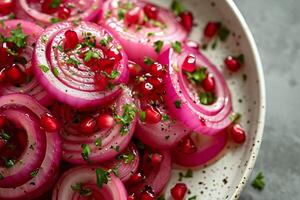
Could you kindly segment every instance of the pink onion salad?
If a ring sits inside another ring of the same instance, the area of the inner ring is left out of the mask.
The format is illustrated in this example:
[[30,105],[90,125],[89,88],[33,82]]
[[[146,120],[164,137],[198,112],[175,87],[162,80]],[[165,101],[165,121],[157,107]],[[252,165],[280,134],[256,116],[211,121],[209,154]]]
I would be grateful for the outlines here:
[[201,166],[214,159],[223,150],[226,145],[228,140],[228,136],[224,131],[218,134],[213,136],[207,136],[201,135],[197,133],[193,133],[186,137],[181,140],[173,150],[172,155],[173,153],[173,159],[176,164],[187,167],[194,167]]
[[33,58],[34,71],[38,79],[52,97],[61,102],[77,108],[84,108],[98,106],[114,99],[121,91],[119,84],[127,82],[129,77],[127,65],[127,56],[118,42],[114,39],[110,33],[101,27],[88,22],[80,22],[78,25],[70,22],[62,22],[47,28],[37,41]]
[[3,22],[0,28],[0,34],[2,39],[0,45],[0,57],[2,64],[0,67],[0,94],[2,95],[14,93],[21,93],[28,94],[32,96],[38,100],[42,105],[48,105],[51,103],[51,99],[45,90],[40,85],[38,81],[34,76],[31,61],[35,43],[37,39],[43,31],[43,28],[30,22],[22,20],[10,20]]
[[[48,111],[30,96],[21,94],[8,94],[0,97],[0,107],[2,120],[5,119],[6,123],[1,126],[1,141],[4,141],[4,150],[1,146],[0,179],[0,199],[26,200],[33,199],[39,196],[49,190],[56,179],[60,162],[61,152],[61,141],[57,131],[51,132],[41,128],[41,118]],[[5,148],[9,146],[11,148]]]
[[167,49],[177,41],[181,41],[185,40],[187,36],[187,32],[177,20],[175,15],[173,15],[171,11],[164,9],[153,4],[142,1],[113,0],[109,0],[104,3],[101,17],[98,23],[111,31],[124,47],[127,54],[130,59],[135,62],[146,67],[144,63],[145,58],[150,58],[156,60],[160,52],[161,52]]
[[94,20],[100,14],[100,10],[103,3],[103,0],[83,0],[85,1],[79,0],[42,0],[44,1],[36,0],[17,0],[15,3],[15,13],[17,18],[33,21],[41,25],[51,25],[51,24],[66,20],[71,21],[75,21],[75,22],[79,20],[90,21]]
[[120,179],[115,176],[111,170],[107,170],[103,168],[96,166],[79,166],[81,167],[76,167],[69,170],[63,174],[53,190],[52,200],[79,200],[84,199],[119,200],[127,200],[127,192],[123,184]]
[[158,196],[161,192],[169,180],[171,173],[171,158],[170,154],[168,150],[157,150],[146,146],[139,142],[138,141],[138,146],[140,151],[141,157],[141,161],[137,172],[132,174],[130,178],[126,183],[126,187],[128,192],[130,196],[139,199],[144,199],[141,197],[145,195],[154,196]]
[[159,58],[159,62],[164,65],[168,66],[167,74],[164,78],[166,94],[165,96],[165,100],[169,110],[175,118],[181,121],[182,123],[193,131],[206,135],[212,135],[217,134],[229,126],[232,122],[229,118],[232,111],[231,95],[223,75],[218,70],[204,55],[199,52],[184,45],[182,48],[171,48],[163,53]]
[[130,142],[135,128],[137,112],[130,90],[124,87],[121,94],[116,100],[111,102],[111,103],[95,109],[95,111],[81,111],[69,109],[66,106],[62,106],[61,111],[58,115],[62,116],[63,128],[61,132],[61,136],[63,140],[62,146],[63,152],[62,156],[65,161],[76,164],[98,163],[112,159],[125,149]]

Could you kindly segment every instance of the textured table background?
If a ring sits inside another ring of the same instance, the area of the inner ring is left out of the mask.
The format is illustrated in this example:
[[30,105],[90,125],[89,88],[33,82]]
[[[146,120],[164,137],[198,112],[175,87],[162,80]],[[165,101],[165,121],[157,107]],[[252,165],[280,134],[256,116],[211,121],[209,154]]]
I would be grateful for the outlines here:
[[235,1],[251,29],[259,49],[263,64],[265,74],[267,94],[267,116],[263,142],[256,166],[251,178],[252,181],[257,172],[263,171],[266,179],[266,186],[263,192],[256,191],[248,184],[241,197],[240,200],[300,200],[300,77],[300,0],[235,0]]

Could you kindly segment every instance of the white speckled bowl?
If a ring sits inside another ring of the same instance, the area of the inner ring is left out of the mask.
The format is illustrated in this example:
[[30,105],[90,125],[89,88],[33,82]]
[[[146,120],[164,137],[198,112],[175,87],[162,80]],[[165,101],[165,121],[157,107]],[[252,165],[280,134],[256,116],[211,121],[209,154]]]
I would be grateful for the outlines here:
[[[235,111],[242,113],[242,124],[248,134],[247,142],[240,146],[229,144],[223,155],[215,162],[202,168],[195,169],[193,178],[184,178],[183,180],[188,186],[191,192],[190,196],[197,195],[197,200],[221,200],[238,199],[239,195],[243,188],[254,166],[261,142],[263,131],[265,116],[265,86],[262,67],[257,48],[251,33],[243,17],[232,0],[185,0],[184,2],[187,8],[193,12],[196,22],[198,26],[194,28],[191,38],[197,41],[201,41],[203,29],[207,22],[211,20],[221,21],[229,27],[232,32],[231,37],[224,43],[219,43],[215,51],[210,48],[204,52],[224,73],[227,81],[232,92],[233,102]],[[235,55],[240,53],[244,53],[246,63],[240,72],[233,74],[228,73],[228,71],[224,69],[223,60],[226,55]],[[175,169],[172,178],[166,190],[166,198],[170,196],[169,190],[178,180],[178,174],[181,170]],[[153,0],[154,3],[166,6],[170,6],[170,0]],[[247,74],[247,80],[243,81],[243,74]]]

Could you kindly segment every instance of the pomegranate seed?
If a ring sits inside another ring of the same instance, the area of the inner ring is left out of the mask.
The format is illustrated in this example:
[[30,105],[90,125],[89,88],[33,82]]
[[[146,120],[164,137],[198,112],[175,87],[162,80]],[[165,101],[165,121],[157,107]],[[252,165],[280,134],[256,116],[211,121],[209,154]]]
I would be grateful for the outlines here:
[[139,75],[141,74],[142,68],[140,67],[141,66],[131,61],[130,60],[128,64],[129,72],[131,77],[134,78]]
[[115,122],[113,117],[111,115],[105,114],[101,114],[103,115],[99,115],[97,118],[97,125],[99,129],[103,129],[112,128]]
[[151,77],[147,79],[149,83],[153,85],[154,89],[157,89],[162,86],[163,82],[164,81],[160,78],[156,77]]
[[98,63],[100,65],[101,69],[109,68],[113,68],[115,64],[116,60],[114,57],[110,57],[112,58],[108,58],[100,59]]
[[194,72],[196,69],[196,58],[193,54],[189,54],[185,59],[182,65],[182,69],[188,72]]
[[94,79],[95,83],[95,87],[96,86],[98,90],[105,90],[108,85],[108,81],[106,76],[100,73],[96,73]]
[[12,83],[20,83],[22,82],[24,78],[22,72],[17,65],[13,64],[13,66],[12,66],[7,69],[6,68],[5,74],[8,80]]
[[146,191],[144,192],[142,192],[140,199],[141,200],[155,200],[155,197],[153,193]]
[[1,0],[0,3],[0,14],[3,15],[7,15],[11,13],[13,8],[13,1],[11,0]]
[[189,39],[186,43],[187,46],[194,49],[198,50],[200,46],[200,44],[194,41],[190,40]]
[[5,69],[1,69],[3,70],[0,70],[0,83],[4,83],[6,79]]
[[65,35],[64,49],[66,50],[70,50],[75,48],[79,42],[79,40],[78,36],[76,32],[71,30],[67,30],[69,31],[66,31],[64,35]]
[[231,128],[231,135],[232,139],[235,143],[240,144],[244,143],[246,139],[246,134],[244,130],[240,125],[236,124]]
[[224,62],[228,70],[229,70],[233,72],[235,72],[239,70],[241,66],[241,65],[236,58],[235,58],[231,56],[227,56],[229,57],[225,58]]
[[174,200],[183,200],[187,191],[187,186],[183,183],[177,183],[171,190],[171,194]]
[[194,21],[193,14],[191,12],[187,11],[183,12],[180,16],[182,26],[189,32],[192,30],[193,26],[193,19]]
[[45,113],[41,116],[40,123],[41,121],[41,126],[46,130],[44,131],[50,132],[54,132],[58,130],[58,123],[56,119],[50,114],[49,113]]
[[8,53],[8,49],[9,49],[6,44],[8,43],[2,43],[0,47],[0,55],[1,65],[0,69],[11,66],[12,64],[13,66],[14,60],[14,59],[12,55]]
[[208,74],[204,80],[203,79],[202,85],[204,90],[208,92],[211,92],[215,90],[215,81],[213,76],[209,74]]
[[133,194],[129,196],[128,195],[127,200],[135,200],[135,198]]
[[160,113],[158,112],[160,111],[158,111],[152,107],[150,107],[145,110],[146,115],[145,120],[146,123],[155,124],[161,121],[162,117]]
[[150,71],[151,75],[155,76],[156,77],[163,77],[165,74],[165,67],[161,64],[157,62],[153,63],[150,67]]
[[69,18],[71,13],[71,10],[68,8],[64,6],[62,7],[60,7],[58,11],[58,18],[63,19],[64,20]]
[[4,146],[5,148],[5,144],[6,146],[5,139],[4,141],[1,137],[0,140],[0,151]]
[[148,18],[155,20],[157,20],[159,11],[157,7],[154,5],[149,3],[145,5],[143,9],[144,11],[144,12]]
[[85,119],[81,122],[80,127],[80,131],[83,133],[87,134],[91,134],[95,131],[97,124],[95,119],[91,117],[89,117]]
[[162,155],[157,153],[153,153],[151,156],[151,163],[154,167],[158,167],[161,163],[163,159],[163,156]]
[[197,149],[193,141],[190,137],[185,137],[185,138],[181,140],[179,144],[179,148],[182,153],[189,154],[193,153],[197,151]]
[[138,23],[140,16],[140,8],[138,7],[136,7],[126,13],[125,18],[125,23],[129,25],[136,24]]
[[115,58],[116,62],[119,62],[122,58],[122,56],[119,50],[115,49],[110,49],[106,52],[106,56],[109,58]]
[[0,129],[3,129],[6,124],[7,119],[5,119],[7,118],[1,115],[0,116]]
[[53,0],[43,0],[42,3],[42,12],[49,14],[52,14],[56,12],[58,8],[59,7],[54,8],[53,9],[51,5],[53,2]]
[[150,83],[146,81],[142,82],[139,88],[142,95],[146,96],[151,94],[154,90],[154,86]]
[[217,23],[213,22],[209,22],[206,26],[204,30],[204,36],[208,38],[211,38],[215,36],[219,28],[219,25]]
[[129,182],[132,184],[134,184],[139,183],[145,179],[145,178],[142,173],[138,172],[139,173],[135,173],[130,176]]

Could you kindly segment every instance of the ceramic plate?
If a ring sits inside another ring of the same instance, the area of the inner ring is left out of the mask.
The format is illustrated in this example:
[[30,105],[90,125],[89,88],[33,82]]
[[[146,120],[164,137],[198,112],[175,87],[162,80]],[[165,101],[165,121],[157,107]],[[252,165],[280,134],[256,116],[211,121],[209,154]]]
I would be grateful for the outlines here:
[[[193,177],[183,179],[190,189],[189,198],[197,194],[197,200],[225,200],[238,199],[240,193],[245,185],[250,174],[254,166],[261,142],[263,132],[265,113],[265,87],[262,67],[255,42],[245,21],[233,1],[229,0],[218,0],[214,1],[208,0],[189,0],[184,2],[187,8],[193,12],[197,26],[194,29],[191,38],[196,41],[201,42],[203,29],[208,21],[219,21],[225,24],[231,31],[231,35],[225,43],[218,43],[214,50],[209,46],[203,53],[209,57],[218,67],[223,72],[231,90],[233,102],[234,110],[242,114],[241,124],[249,134],[246,143],[240,146],[235,145],[230,143],[220,157],[215,161],[201,168],[193,169]],[[225,70],[223,63],[224,58],[229,55],[237,55],[243,53],[245,57],[245,66],[238,73],[232,74]],[[170,188],[178,181],[179,172],[187,171],[175,167],[172,177],[165,194],[168,200]],[[163,0],[153,0],[154,3],[168,7],[171,1]]]

